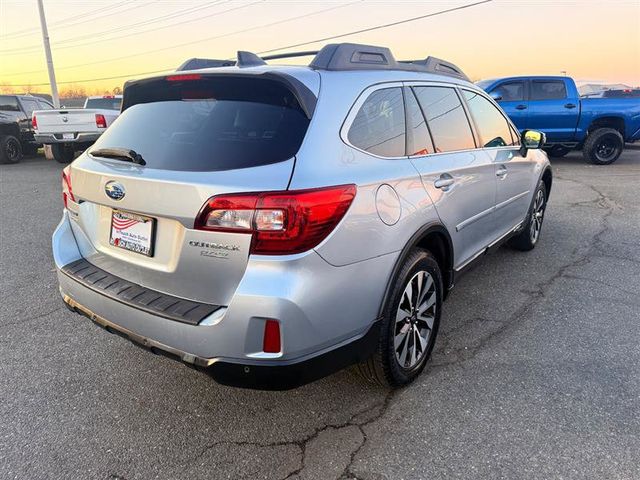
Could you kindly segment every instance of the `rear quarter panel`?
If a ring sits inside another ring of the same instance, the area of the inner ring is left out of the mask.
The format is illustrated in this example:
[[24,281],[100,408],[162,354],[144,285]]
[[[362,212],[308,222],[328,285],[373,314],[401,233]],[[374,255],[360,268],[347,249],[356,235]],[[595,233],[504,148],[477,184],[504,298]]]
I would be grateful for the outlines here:
[[640,129],[640,98],[587,98],[581,100],[581,115],[578,127],[578,135],[581,140],[585,138],[589,128],[596,120],[604,118],[618,118],[624,122],[624,136],[627,141],[638,138],[633,138],[634,134],[638,135],[638,129]]

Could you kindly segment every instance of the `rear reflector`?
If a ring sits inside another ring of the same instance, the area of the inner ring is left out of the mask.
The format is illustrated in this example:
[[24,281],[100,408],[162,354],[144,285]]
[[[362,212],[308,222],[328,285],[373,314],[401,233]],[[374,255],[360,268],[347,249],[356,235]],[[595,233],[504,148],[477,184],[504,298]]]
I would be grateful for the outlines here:
[[282,255],[300,253],[315,247],[326,238],[344,216],[355,197],[356,185],[342,185],[333,187],[305,190],[222,195],[210,198],[205,204],[196,218],[193,228],[203,230],[253,234],[251,249],[251,254]]
[[96,126],[99,128],[107,128],[107,125],[106,120],[103,114],[96,114],[95,116],[96,122]]
[[263,346],[263,351],[266,353],[279,353],[281,349],[280,329],[279,322],[275,320],[266,320],[265,325],[264,331]]

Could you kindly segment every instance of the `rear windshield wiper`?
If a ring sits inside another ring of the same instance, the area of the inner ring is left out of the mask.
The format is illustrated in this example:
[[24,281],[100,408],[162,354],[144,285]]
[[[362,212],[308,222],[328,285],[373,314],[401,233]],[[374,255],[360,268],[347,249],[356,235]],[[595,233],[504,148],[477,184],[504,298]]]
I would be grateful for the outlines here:
[[140,165],[146,165],[146,161],[144,160],[142,156],[133,150],[124,148],[98,148],[100,149],[95,149],[89,152],[92,156],[95,156],[109,158],[127,161]]

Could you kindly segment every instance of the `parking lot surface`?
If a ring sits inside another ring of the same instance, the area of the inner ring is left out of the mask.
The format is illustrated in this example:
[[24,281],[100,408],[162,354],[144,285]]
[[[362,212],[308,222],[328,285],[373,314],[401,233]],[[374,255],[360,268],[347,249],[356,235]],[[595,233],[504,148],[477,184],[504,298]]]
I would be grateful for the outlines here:
[[60,164],[39,158],[0,167],[0,419],[0,478],[50,479],[55,478],[129,479],[222,478],[272,479],[575,478],[640,479],[640,148],[632,145],[612,166],[600,167],[585,164],[579,152],[562,159],[553,159],[554,183],[540,243],[533,252],[522,253],[503,248],[481,259],[458,283],[445,304],[440,333],[431,364],[415,384],[394,393],[369,385],[348,370],[289,392],[262,392],[228,388],[213,383],[208,377],[165,358],[152,355],[65,309],[58,295],[49,238],[61,215]]

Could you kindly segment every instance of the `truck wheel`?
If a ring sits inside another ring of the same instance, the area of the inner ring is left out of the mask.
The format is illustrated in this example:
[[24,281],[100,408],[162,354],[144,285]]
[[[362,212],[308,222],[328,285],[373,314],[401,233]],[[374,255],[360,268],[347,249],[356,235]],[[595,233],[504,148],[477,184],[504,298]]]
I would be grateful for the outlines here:
[[439,325],[443,292],[443,285],[439,265],[431,253],[419,248],[410,253],[404,262],[396,280],[393,290],[384,308],[378,344],[375,353],[367,360],[356,366],[359,374],[369,380],[386,387],[396,388],[409,384],[422,372],[430,356],[435,343]]
[[607,165],[616,161],[621,154],[624,148],[624,140],[621,134],[617,130],[610,128],[598,128],[589,134],[583,145],[583,154],[586,160],[597,165]]
[[6,136],[0,137],[0,163],[7,164],[14,164],[19,162],[22,158],[22,147],[18,139],[13,136],[10,135]]
[[74,157],[75,152],[73,146],[66,144],[52,144],[52,153],[55,160],[60,163],[66,164],[72,161]]

